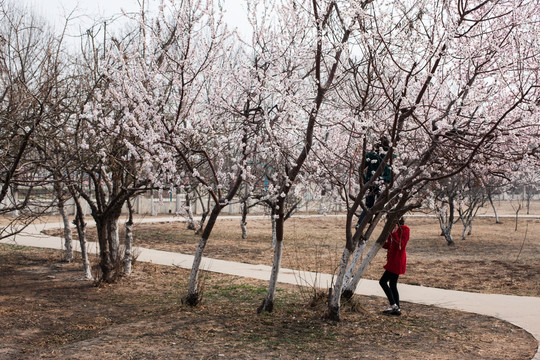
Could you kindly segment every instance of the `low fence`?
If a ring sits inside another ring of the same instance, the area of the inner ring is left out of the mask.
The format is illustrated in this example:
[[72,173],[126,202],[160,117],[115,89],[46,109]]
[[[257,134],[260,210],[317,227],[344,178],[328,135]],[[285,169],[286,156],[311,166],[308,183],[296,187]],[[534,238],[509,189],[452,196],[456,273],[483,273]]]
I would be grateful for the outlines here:
[[[181,194],[174,197],[170,195],[166,198],[161,199],[146,195],[139,195],[132,200],[133,209],[136,214],[142,214],[154,216],[166,214],[178,214],[182,215],[187,213],[185,194]],[[310,213],[327,214],[343,212],[345,208],[341,202],[328,197],[320,197],[315,199],[308,193],[300,203],[297,210],[302,213]],[[43,208],[49,208],[46,212],[53,215],[58,213],[58,209],[54,206],[50,206],[53,200],[40,200],[41,205],[37,204],[29,205],[39,212],[43,212]],[[241,214],[241,204],[238,202],[233,202],[226,206],[221,214],[236,215]],[[494,200],[499,201],[506,201],[519,200],[522,194],[506,194],[495,195]],[[266,206],[260,205],[256,205],[249,208],[249,214],[268,214],[269,210]],[[191,211],[193,215],[201,215],[204,210],[200,200],[191,202]],[[69,199],[66,203],[66,213],[71,216],[75,214],[75,205],[73,199]],[[85,215],[90,214],[90,206],[81,198],[81,204]],[[531,199],[535,201],[540,200],[540,195],[536,195]],[[122,212],[128,213],[127,205],[124,205]],[[207,204],[207,197],[201,202]],[[0,209],[6,206],[5,204],[0,204]],[[11,215],[17,216],[17,212]]]

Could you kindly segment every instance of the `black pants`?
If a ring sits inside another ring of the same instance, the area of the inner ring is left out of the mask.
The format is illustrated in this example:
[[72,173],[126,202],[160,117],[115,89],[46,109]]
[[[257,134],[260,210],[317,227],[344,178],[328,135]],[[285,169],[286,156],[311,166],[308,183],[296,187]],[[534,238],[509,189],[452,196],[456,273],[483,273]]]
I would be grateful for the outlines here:
[[[373,186],[368,190],[368,194],[365,199],[365,204],[368,209],[372,208],[378,195],[380,194],[380,190],[378,186]],[[358,228],[360,224],[365,216],[365,215],[364,211],[362,211],[357,222],[356,228]]]
[[396,304],[399,308],[399,294],[397,288],[397,283],[399,275],[386,270],[382,276],[379,282],[380,285],[384,291],[387,297],[390,305]]

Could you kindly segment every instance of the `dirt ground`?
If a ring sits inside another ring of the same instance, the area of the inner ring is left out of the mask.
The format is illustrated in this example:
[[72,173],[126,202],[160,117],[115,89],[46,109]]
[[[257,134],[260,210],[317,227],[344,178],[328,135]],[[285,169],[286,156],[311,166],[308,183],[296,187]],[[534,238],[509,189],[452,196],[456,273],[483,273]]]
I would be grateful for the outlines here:
[[276,308],[272,314],[256,314],[255,310],[265,296],[266,282],[209,273],[203,276],[203,302],[196,309],[183,304],[181,300],[187,286],[188,270],[135,262],[135,273],[113,285],[97,286],[92,282],[82,281],[80,263],[61,263],[62,253],[57,251],[0,245],[0,325],[2,332],[0,359],[105,359],[314,359],[531,359],[536,349],[536,342],[532,336],[519,328],[494,318],[414,304],[404,303],[402,317],[380,315],[380,310],[386,305],[383,299],[376,297],[357,297],[343,307],[343,321],[336,323],[325,321],[322,316],[325,308],[324,300],[313,301],[313,290],[284,285],[278,287]]
[[[194,309],[181,302],[187,288],[188,270],[136,262],[133,275],[121,279],[117,284],[96,286],[93,282],[83,281],[80,259],[70,264],[62,263],[62,252],[0,245],[0,326],[3,330],[0,359],[211,359],[215,358],[238,359],[389,359],[530,359],[536,351],[537,342],[530,334],[510,324],[493,318],[404,302],[402,317],[380,315],[387,302],[383,298],[355,296],[352,302],[344,305],[341,323],[324,321],[324,295],[311,288],[279,285],[274,313],[257,315],[255,311],[266,293],[267,282],[204,272],[202,304]],[[410,217],[406,220],[411,229],[407,272],[399,282],[471,291],[533,296],[540,296],[540,219],[519,219],[517,232],[513,219],[505,218],[502,224],[495,224],[492,218],[475,219],[472,235],[463,240],[459,239],[460,224],[455,225],[456,247],[447,247],[435,219]],[[343,247],[343,217],[319,217],[315,218],[293,218],[286,222],[283,267],[333,273]],[[238,220],[220,220],[210,238],[204,256],[254,263],[271,264],[270,226],[268,218],[248,220],[248,239],[242,240]],[[181,223],[168,222],[157,224],[135,223],[135,245],[193,254],[200,238]],[[377,256],[365,277],[376,279],[381,275],[385,257],[383,250]],[[96,234],[89,228],[90,241]]]

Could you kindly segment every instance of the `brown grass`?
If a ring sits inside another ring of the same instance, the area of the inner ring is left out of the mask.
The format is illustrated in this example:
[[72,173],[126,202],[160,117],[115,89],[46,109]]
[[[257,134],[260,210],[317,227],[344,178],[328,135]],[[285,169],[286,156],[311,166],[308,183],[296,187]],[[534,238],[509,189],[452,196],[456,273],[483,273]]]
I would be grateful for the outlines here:
[[[448,289],[517,295],[540,296],[540,219],[523,219],[519,221],[518,232],[514,231],[513,219],[504,219],[504,224],[495,224],[493,218],[479,218],[475,220],[472,235],[465,240],[460,239],[460,224],[455,225],[455,246],[449,248],[441,234],[436,219],[409,217],[407,222],[411,229],[411,238],[407,247],[408,265],[406,274],[400,277],[400,282]],[[282,267],[328,273],[334,273],[344,245],[344,217],[316,217],[312,218],[291,218],[286,224]],[[205,250],[205,256],[249,263],[271,265],[272,257],[270,224],[268,219],[250,219],[248,223],[248,238],[243,241],[238,220],[219,220]],[[134,230],[136,246],[191,254],[195,252],[199,239],[192,231],[186,230],[184,223],[173,222],[157,224],[136,224]],[[380,277],[385,260],[385,251],[381,250],[364,277],[376,280]],[[89,232],[90,241],[93,235]]]
[[[193,309],[181,302],[187,288],[188,270],[136,262],[133,276],[122,278],[118,284],[96,287],[92,283],[80,281],[82,274],[81,265],[60,263],[61,252],[0,245],[0,326],[3,330],[0,359],[209,359],[213,358],[250,359],[282,358],[287,359],[531,359],[538,345],[530,334],[505,322],[493,318],[421,305],[405,303],[402,317],[387,317],[379,313],[387,305],[383,298],[356,296],[342,308],[343,322],[333,323],[324,320],[325,293],[315,289],[279,285],[274,313],[257,315],[256,310],[266,292],[267,282],[203,272],[204,296],[201,305]],[[462,242],[456,235],[456,247],[447,247],[435,219],[410,217],[407,221],[412,230],[408,250],[408,270],[399,282],[471,291],[540,296],[540,219],[520,219],[517,233],[512,219],[504,219],[504,224],[496,225],[492,219],[476,219],[472,235]],[[287,223],[283,267],[324,272],[334,272],[343,244],[343,217],[291,218]],[[249,239],[241,240],[239,221],[220,219],[205,251],[205,256],[251,263],[271,264],[272,256],[269,219],[249,219],[248,224]],[[138,224],[134,228],[135,245],[193,254],[199,239],[181,223]],[[382,251],[377,256],[365,277],[377,279],[381,275],[385,257]],[[90,241],[95,236],[89,228]]]
[[97,287],[89,282],[80,281],[80,263],[60,263],[60,251],[20,248],[0,244],[2,282],[0,286],[0,326],[3,330],[0,359],[212,359],[216,358],[239,359],[356,359],[360,358],[373,359],[530,359],[536,350],[536,341],[528,333],[505,322],[488,317],[414,304],[404,304],[404,315],[397,317],[383,316],[379,312],[386,302],[378,297],[355,297],[352,303],[344,305],[342,323],[324,321],[321,316],[325,308],[324,297],[307,305],[306,298],[293,286],[279,286],[275,313],[257,315],[255,310],[264,296],[266,282],[216,274],[204,273],[204,299],[201,305],[193,309],[180,301],[187,286],[188,270],[137,263],[134,274],[116,284]]

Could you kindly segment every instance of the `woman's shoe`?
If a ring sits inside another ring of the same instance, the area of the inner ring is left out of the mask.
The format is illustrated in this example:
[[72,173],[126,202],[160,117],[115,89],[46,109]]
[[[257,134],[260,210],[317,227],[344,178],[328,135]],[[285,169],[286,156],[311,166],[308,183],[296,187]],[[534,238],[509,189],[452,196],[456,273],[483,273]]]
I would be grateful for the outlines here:
[[389,314],[391,315],[395,315],[397,316],[401,315],[401,312],[399,307],[394,308]]
[[399,311],[399,307],[397,305],[393,305],[388,308],[382,311],[382,313],[387,314],[393,314],[396,310]]

